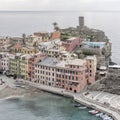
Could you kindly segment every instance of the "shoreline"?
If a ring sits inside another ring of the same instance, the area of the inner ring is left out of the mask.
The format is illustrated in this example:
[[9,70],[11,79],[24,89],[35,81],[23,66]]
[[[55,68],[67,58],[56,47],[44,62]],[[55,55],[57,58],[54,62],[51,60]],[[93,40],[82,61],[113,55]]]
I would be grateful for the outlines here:
[[[16,94],[10,95],[6,97],[0,98],[0,101],[3,100],[9,99],[16,98],[24,97],[28,95],[32,95],[32,93],[38,92],[36,93],[45,92],[43,91],[57,95],[61,95],[62,96],[71,98],[75,101],[80,103],[86,106],[100,111],[106,113],[114,118],[114,120],[119,120],[120,116],[120,114],[118,114],[118,113],[108,109],[103,106],[99,105],[96,103],[93,102],[95,101],[91,101],[85,98],[82,93],[71,93],[64,90],[65,89],[51,87],[49,86],[42,85],[34,83],[33,83],[29,81],[22,80],[20,78],[20,81],[22,81],[25,85],[27,88],[29,85],[30,89],[27,91],[29,91],[29,94],[20,94],[21,95]],[[13,89],[15,91],[17,90],[12,88],[10,89]],[[32,88],[34,89],[31,90],[31,88]],[[2,90],[3,92],[4,90],[4,89]],[[19,87],[18,90],[19,92]],[[22,87],[21,89],[23,89]],[[25,91],[23,92],[25,93]],[[1,89],[0,91],[1,92]]]
[[26,96],[22,95],[10,95],[10,96],[2,98],[0,98],[0,101],[2,101],[10,99],[22,98]]
[[89,102],[89,101],[83,98],[82,94],[78,94],[72,93],[65,91],[64,90],[60,88],[58,89],[59,88],[54,88],[47,86],[38,85],[34,83],[32,83],[28,81],[23,81],[29,83],[29,85],[36,87],[44,91],[48,91],[47,92],[63,96],[71,98],[73,98],[73,100],[82,104],[88,107],[98,110],[107,114],[111,116],[113,116],[111,117],[115,120],[119,120],[120,116],[120,114],[118,114],[118,113],[103,107],[104,106],[97,105],[96,102],[95,104],[93,100],[93,102]]

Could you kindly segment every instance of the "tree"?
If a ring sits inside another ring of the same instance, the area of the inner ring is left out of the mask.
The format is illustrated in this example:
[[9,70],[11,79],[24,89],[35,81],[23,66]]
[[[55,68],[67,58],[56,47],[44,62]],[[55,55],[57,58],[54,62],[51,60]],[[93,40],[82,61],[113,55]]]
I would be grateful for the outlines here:
[[56,22],[53,23],[54,29],[56,31],[58,31],[59,30],[58,23]]

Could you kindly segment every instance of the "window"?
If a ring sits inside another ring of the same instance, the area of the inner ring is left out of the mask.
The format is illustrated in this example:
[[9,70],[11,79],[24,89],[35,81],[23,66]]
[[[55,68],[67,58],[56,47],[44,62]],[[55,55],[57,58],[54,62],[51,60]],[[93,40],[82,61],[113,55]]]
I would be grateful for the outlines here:
[[61,78],[61,75],[58,76]]
[[72,88],[69,89],[72,91]]

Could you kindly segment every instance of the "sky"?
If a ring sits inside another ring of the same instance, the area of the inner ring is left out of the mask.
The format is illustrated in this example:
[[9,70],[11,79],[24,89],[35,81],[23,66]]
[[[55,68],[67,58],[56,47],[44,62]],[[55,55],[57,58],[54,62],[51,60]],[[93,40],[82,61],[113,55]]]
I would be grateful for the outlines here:
[[50,11],[57,10],[70,10],[68,11],[72,10],[73,12],[73,10],[90,11],[120,11],[120,0],[0,0],[0,10],[9,10],[13,11],[11,10],[26,11],[36,11],[45,10],[47,11],[52,10]]

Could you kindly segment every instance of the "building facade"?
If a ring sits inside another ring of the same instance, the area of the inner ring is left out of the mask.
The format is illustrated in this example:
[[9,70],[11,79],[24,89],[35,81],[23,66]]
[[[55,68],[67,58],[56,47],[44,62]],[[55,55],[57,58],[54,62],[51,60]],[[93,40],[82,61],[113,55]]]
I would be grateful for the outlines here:
[[20,75],[20,61],[21,53],[17,53],[16,55],[13,55],[9,57],[9,63],[10,61],[9,68],[10,74],[15,75],[19,77]]
[[33,56],[29,54],[25,54],[21,56],[20,59],[20,74],[21,78],[25,79],[26,81],[29,77],[29,74],[28,76],[29,70],[29,59]]
[[7,71],[9,70],[9,57],[11,57],[13,55],[6,52],[2,52],[1,54],[0,52],[0,58],[1,66],[1,70],[6,72]]
[[56,69],[56,86],[64,89],[68,91],[75,92],[75,93],[77,92],[81,92],[83,88],[87,85],[87,73],[86,64],[87,66],[86,60],[74,59],[76,60],[73,60],[63,61],[57,64]]
[[38,83],[45,85],[51,86],[55,86],[56,84],[56,65],[58,62],[58,60],[54,58],[48,57],[46,58],[42,61],[36,64],[35,70],[36,70],[35,74],[36,80]]
[[42,61],[46,56],[47,55],[40,52],[36,54],[31,57],[28,61],[28,80],[33,81],[35,81],[35,74],[36,70],[35,72],[35,66],[37,63]]

